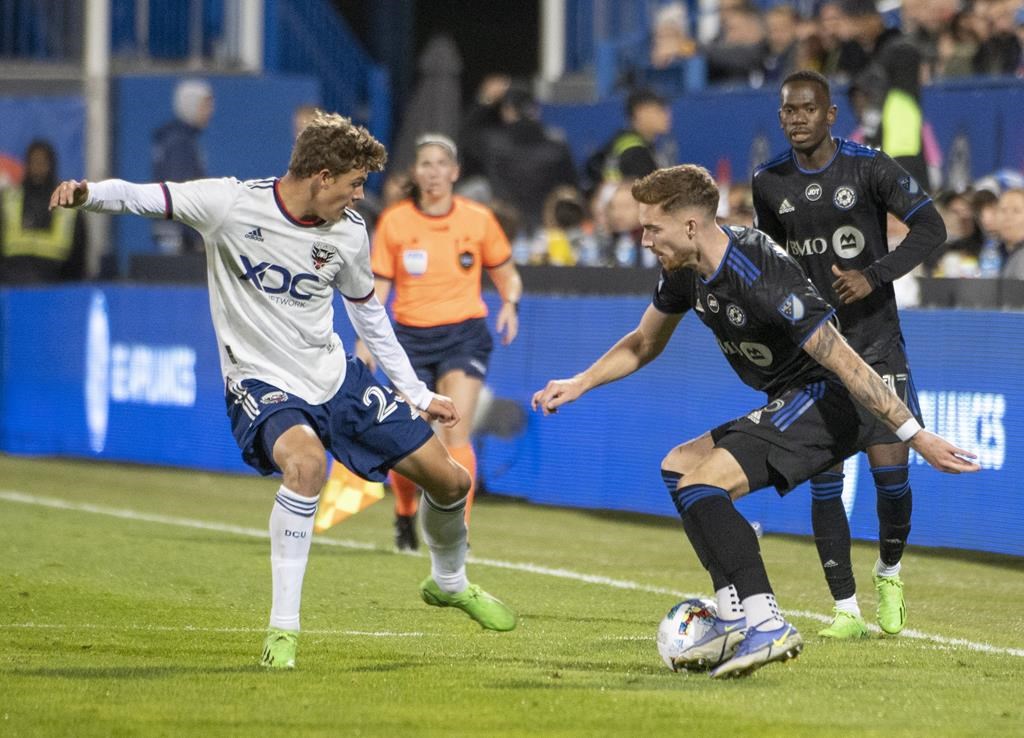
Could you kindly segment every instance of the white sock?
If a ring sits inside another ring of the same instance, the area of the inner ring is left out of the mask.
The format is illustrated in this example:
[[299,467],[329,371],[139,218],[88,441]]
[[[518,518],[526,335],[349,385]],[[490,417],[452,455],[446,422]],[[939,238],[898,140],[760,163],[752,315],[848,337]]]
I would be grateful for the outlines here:
[[319,497],[304,497],[282,485],[278,492],[269,520],[271,545],[272,583],[272,607],[269,627],[291,630],[299,630],[299,615],[302,584],[313,533],[314,518]]
[[901,569],[901,561],[891,566],[886,566],[879,558],[876,562],[874,570],[877,576],[886,577],[894,577],[898,575]]
[[773,594],[769,593],[750,595],[741,602],[746,614],[748,627],[754,627],[759,630],[771,630],[782,627],[785,623]]
[[467,547],[467,528],[465,522],[465,498],[452,505],[445,507],[432,500],[428,493],[423,493],[420,517],[424,539],[430,549],[431,559],[431,575],[441,590],[447,593],[456,593],[465,590],[469,585],[465,571],[465,562]]
[[849,613],[859,618],[861,614],[857,600],[856,595],[850,597],[845,599],[835,601],[835,607],[837,610]]
[[734,585],[731,584],[716,591],[715,596],[719,618],[728,621],[735,620],[745,617],[745,612],[741,603]]

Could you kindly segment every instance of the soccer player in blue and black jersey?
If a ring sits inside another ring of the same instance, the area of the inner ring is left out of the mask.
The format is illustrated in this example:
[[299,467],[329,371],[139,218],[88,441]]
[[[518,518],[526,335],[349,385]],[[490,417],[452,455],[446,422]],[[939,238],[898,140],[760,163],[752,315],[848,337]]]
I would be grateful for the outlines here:
[[[831,135],[836,113],[826,78],[814,72],[802,71],[788,75],[781,88],[780,123],[792,148],[756,169],[752,184],[756,227],[768,234],[796,259],[825,300],[835,306],[841,332],[853,348],[904,401],[920,422],[920,412],[904,346],[892,282],[912,270],[945,241],[946,233],[941,216],[920,184],[887,154]],[[877,621],[884,632],[895,635],[906,625],[906,610],[899,566],[911,526],[912,495],[908,475],[909,448],[892,434],[882,432],[866,449],[877,491],[877,513],[879,521],[879,557],[873,575],[878,594]],[[844,477],[841,465],[811,478],[812,522],[818,552],[835,605],[833,622],[819,634],[838,639],[864,637],[869,633],[858,607],[850,554],[850,530],[842,498]],[[886,220],[890,212],[910,227],[908,235],[891,253],[888,246]]]
[[719,593],[733,590],[736,607],[720,608],[711,634],[675,661],[679,668],[712,667],[712,678],[743,676],[768,663],[790,659],[802,650],[802,637],[780,614],[752,528],[733,505],[733,499],[772,485],[782,494],[857,452],[885,428],[907,442],[934,467],[950,474],[978,470],[972,455],[924,429],[887,383],[852,350],[833,325],[834,312],[795,262],[761,231],[743,227],[722,228],[714,220],[720,194],[708,171],[692,164],[658,170],[632,185],[644,232],[642,244],[657,256],[663,268],[653,299],[637,326],[585,371],[569,379],[553,380],[533,395],[533,406],[548,415],[592,389],[629,375],[660,355],[685,312],[692,310],[713,332],[724,355],[742,381],[767,394],[767,404],[669,452],[662,464],[662,473],[693,545]]

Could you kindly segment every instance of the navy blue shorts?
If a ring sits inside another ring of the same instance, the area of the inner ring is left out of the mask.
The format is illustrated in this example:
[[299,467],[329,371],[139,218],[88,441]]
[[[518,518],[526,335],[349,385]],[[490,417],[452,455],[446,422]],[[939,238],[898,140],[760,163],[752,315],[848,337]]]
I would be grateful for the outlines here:
[[302,413],[325,447],[333,457],[359,476],[372,481],[385,481],[388,470],[428,441],[434,435],[430,425],[419,417],[419,413],[390,389],[379,384],[361,361],[348,357],[345,380],[336,394],[324,404],[313,405],[268,383],[253,379],[227,386],[225,399],[234,437],[246,463],[265,475],[280,471],[267,451],[276,439],[263,439],[262,429],[268,418],[283,410],[296,410]]
[[453,370],[462,370],[469,376],[485,379],[487,373],[490,355],[493,349],[493,340],[484,318],[478,318],[455,324],[424,328],[418,328],[395,324],[396,336],[407,354],[418,376],[432,391],[436,390],[436,381],[445,374]]

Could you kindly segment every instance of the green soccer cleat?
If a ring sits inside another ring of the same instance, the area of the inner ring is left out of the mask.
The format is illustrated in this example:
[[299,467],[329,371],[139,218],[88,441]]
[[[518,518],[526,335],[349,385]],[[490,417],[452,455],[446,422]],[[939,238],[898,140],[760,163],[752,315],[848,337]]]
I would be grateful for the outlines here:
[[264,644],[260,665],[267,668],[276,669],[294,669],[298,637],[298,631],[293,631],[274,628],[270,628]]
[[827,627],[819,631],[818,635],[827,638],[839,640],[854,639],[868,637],[869,631],[862,617],[851,613],[834,608],[833,612],[834,616],[832,623]]
[[420,593],[423,601],[429,605],[439,607],[455,607],[463,611],[484,628],[496,631],[510,631],[516,626],[516,614],[505,604],[476,585],[470,585],[461,592],[452,594],[443,592],[432,577],[428,577],[420,584]]
[[894,635],[902,631],[906,624],[907,616],[903,590],[903,584],[899,576],[885,577],[876,575],[873,580],[878,594],[878,602],[876,614],[879,626],[887,634]]

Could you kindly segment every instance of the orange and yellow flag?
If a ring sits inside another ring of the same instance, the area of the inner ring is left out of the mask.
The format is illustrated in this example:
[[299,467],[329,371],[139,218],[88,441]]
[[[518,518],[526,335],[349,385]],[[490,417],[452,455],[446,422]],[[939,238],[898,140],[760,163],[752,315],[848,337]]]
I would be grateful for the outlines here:
[[384,498],[384,487],[382,483],[368,481],[351,472],[342,464],[332,460],[331,472],[321,493],[319,505],[314,524],[314,532],[322,532],[352,516]]

